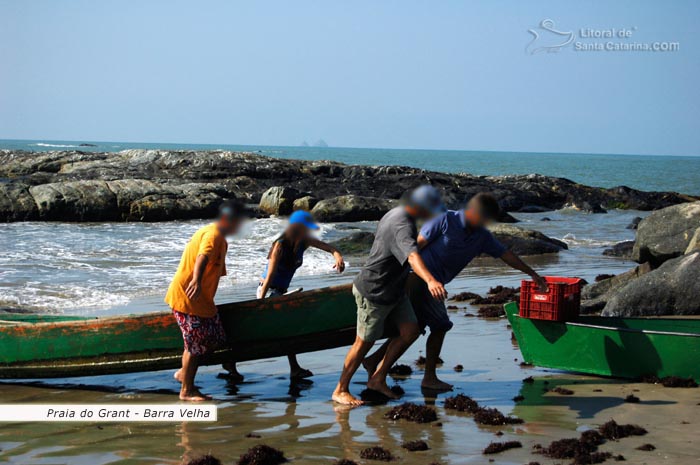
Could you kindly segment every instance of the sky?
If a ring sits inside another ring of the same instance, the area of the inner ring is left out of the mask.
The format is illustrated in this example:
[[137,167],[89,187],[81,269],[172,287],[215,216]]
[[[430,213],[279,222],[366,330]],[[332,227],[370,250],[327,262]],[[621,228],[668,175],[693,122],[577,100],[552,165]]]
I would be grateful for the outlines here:
[[[144,1],[0,0],[0,139],[26,139],[273,145],[292,145],[324,139],[330,146],[594,153],[700,155],[700,42],[696,35],[700,1],[614,1],[380,1]],[[575,44],[678,42],[678,51],[576,51]],[[581,30],[613,29],[629,36],[597,39],[582,37]]]

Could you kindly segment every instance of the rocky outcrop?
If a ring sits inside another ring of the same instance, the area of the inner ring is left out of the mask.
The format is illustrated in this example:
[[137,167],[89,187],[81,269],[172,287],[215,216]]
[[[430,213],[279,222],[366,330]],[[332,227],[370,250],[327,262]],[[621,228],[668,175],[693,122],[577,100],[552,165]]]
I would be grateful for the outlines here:
[[301,195],[297,190],[280,186],[274,186],[265,191],[262,195],[259,205],[260,211],[269,215],[289,215],[293,210],[294,201]]
[[365,197],[353,195],[346,195],[323,200],[317,203],[311,211],[317,221],[330,222],[347,222],[371,220],[379,220],[385,213],[398,204],[396,200],[383,199],[372,197]]
[[498,223],[489,226],[489,230],[493,233],[495,237],[513,252],[519,255],[534,255],[550,253],[555,253],[568,248],[567,244],[556,239],[547,236],[539,231],[526,229],[508,224]]
[[[116,153],[71,151],[35,152],[0,150],[0,221],[42,220],[84,221],[181,219],[210,216],[213,204],[224,198],[237,198],[248,203],[258,203],[269,188],[279,186],[312,196],[322,201],[352,195],[362,198],[376,198],[390,202],[398,200],[405,191],[423,183],[430,183],[441,190],[450,209],[460,207],[475,194],[482,191],[492,192],[506,211],[547,211],[570,205],[590,211],[601,211],[609,207],[652,210],[698,199],[674,193],[644,192],[624,187],[604,189],[582,185],[566,179],[538,175],[490,176],[439,173],[409,167],[348,165],[326,161],[307,161],[273,158],[251,153],[210,151],[128,150]],[[368,216],[338,213],[329,217],[369,220],[377,217],[376,209],[368,209]],[[270,211],[288,211],[288,202],[271,203]],[[336,202],[340,208],[344,202]]]
[[606,316],[644,316],[673,314],[678,315],[695,315],[700,314],[700,265],[700,251],[669,260],[656,269],[630,282],[616,291],[604,307],[602,314]]
[[311,211],[318,202],[318,199],[309,195],[307,195],[302,197],[295,200],[293,204],[293,210],[300,210]]
[[603,251],[603,255],[629,259],[632,255],[632,251],[635,243],[635,241],[623,241],[618,243],[617,243],[610,248],[608,248]]
[[644,263],[626,272],[583,287],[581,294],[581,313],[585,314],[598,312],[602,310],[618,289],[653,270],[649,263]]
[[367,255],[369,252],[373,244],[375,235],[370,232],[355,232],[344,238],[331,242],[331,244],[337,248],[344,255],[350,256]]
[[669,259],[683,255],[688,247],[696,231],[700,226],[700,202],[694,202],[674,206],[662,209],[651,214],[639,223],[632,258],[639,263],[648,261],[657,266]]

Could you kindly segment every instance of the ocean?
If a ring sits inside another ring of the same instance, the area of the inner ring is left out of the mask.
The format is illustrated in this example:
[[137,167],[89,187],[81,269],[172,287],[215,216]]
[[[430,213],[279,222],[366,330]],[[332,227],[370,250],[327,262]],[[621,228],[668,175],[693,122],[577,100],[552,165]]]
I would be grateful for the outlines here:
[[[103,142],[35,140],[0,140],[0,149],[40,151],[60,150],[115,151],[137,148],[175,150],[222,150],[258,152],[273,157],[309,160],[332,160],[349,164],[378,165],[400,165],[435,171],[453,173],[464,172],[476,175],[540,174],[567,178],[583,184],[602,187],[613,187],[623,185],[642,190],[655,191],[670,191],[700,195],[700,154],[695,157],[664,155],[655,156],[571,153],[540,153],[417,149],[394,149],[236,145]],[[87,143],[95,146],[80,146]]]

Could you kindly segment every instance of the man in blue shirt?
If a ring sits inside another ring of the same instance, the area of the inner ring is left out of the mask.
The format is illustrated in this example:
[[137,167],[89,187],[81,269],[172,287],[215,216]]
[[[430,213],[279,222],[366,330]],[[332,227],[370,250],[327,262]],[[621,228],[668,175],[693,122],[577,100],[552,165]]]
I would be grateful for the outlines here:
[[[446,284],[453,280],[475,257],[484,254],[503,260],[508,265],[529,275],[542,289],[546,289],[546,281],[495,238],[485,227],[499,216],[500,209],[495,197],[486,193],[480,193],[472,198],[465,209],[461,211],[449,211],[427,222],[421,229],[417,242],[421,256],[427,268],[439,282]],[[445,336],[453,325],[449,318],[444,301],[433,298],[427,289],[423,281],[410,275],[407,284],[407,292],[421,327],[429,326],[430,332],[426,345],[426,362],[422,387],[438,390],[448,390],[453,387],[437,378],[436,367]],[[371,373],[376,365],[377,357],[384,351],[380,348],[376,353],[366,359],[364,365]]]

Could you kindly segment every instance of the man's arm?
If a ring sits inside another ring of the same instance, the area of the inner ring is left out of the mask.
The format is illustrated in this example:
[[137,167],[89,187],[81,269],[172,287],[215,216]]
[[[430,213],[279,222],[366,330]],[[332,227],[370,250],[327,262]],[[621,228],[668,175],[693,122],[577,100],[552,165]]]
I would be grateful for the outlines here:
[[413,270],[428,286],[430,294],[437,300],[442,301],[447,298],[447,292],[444,287],[443,284],[436,280],[427,268],[420,255],[418,252],[414,251],[409,255],[408,260],[409,264]]
[[523,261],[515,254],[509,250],[507,250],[500,256],[501,260],[511,267],[520,271],[530,276],[539,287],[540,292],[547,292],[548,288],[547,284],[543,277],[542,277]]
[[195,301],[199,296],[201,292],[201,282],[203,274],[209,259],[207,255],[199,254],[196,259],[192,278],[190,282],[185,290],[185,292],[190,301]]

